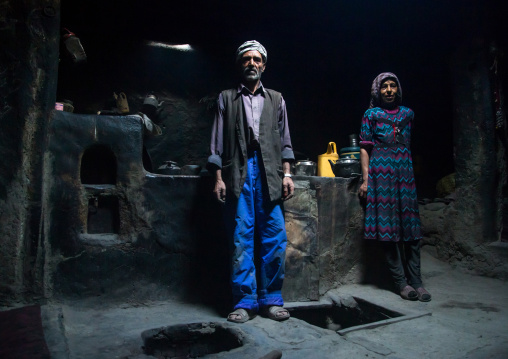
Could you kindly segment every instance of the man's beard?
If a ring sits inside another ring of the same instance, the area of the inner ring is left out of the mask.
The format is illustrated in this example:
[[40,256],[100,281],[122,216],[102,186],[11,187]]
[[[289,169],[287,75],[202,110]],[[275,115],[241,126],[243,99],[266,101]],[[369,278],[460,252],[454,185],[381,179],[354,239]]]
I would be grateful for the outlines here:
[[260,80],[262,72],[258,69],[254,68],[245,68],[243,71],[242,76],[243,74],[243,79],[248,82],[252,82]]

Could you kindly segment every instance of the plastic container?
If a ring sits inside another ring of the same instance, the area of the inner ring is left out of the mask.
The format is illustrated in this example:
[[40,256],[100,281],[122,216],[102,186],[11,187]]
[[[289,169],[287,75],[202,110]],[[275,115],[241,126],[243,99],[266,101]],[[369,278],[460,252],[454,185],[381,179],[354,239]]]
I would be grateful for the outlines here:
[[79,38],[72,32],[64,27],[66,33],[62,35],[63,43],[68,54],[72,60],[75,64],[82,63],[86,63],[87,57]]
[[318,162],[317,175],[323,177],[335,177],[330,164],[328,160],[334,161],[338,160],[339,156],[336,149],[336,144],[333,142],[328,142],[327,152],[321,155],[318,155]]

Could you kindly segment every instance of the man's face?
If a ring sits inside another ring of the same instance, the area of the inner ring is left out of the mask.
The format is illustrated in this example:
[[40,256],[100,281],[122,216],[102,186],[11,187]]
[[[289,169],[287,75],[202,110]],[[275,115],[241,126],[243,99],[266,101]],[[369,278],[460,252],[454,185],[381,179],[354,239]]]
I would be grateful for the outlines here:
[[388,79],[383,82],[381,86],[380,91],[381,98],[385,103],[390,104],[394,102],[395,100],[398,89],[397,84],[394,80]]
[[262,72],[265,70],[265,65],[262,58],[261,54],[257,51],[248,51],[243,54],[240,60],[240,67],[242,78],[245,82],[254,82],[260,80]]

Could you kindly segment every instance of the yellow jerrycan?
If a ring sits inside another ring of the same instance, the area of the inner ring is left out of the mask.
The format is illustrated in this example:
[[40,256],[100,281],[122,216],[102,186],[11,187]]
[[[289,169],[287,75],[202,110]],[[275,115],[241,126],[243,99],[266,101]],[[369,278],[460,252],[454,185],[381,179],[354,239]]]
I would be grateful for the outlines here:
[[317,175],[323,177],[335,177],[330,164],[327,160],[331,160],[334,162],[338,160],[339,156],[336,149],[336,144],[333,142],[329,142],[327,149],[327,152],[321,155],[318,155],[318,164]]

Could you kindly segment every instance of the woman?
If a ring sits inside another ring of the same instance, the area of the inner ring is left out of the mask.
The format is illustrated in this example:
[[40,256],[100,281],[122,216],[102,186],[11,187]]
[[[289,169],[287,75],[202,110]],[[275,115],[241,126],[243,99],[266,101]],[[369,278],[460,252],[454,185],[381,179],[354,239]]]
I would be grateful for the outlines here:
[[371,87],[371,103],[362,120],[360,139],[360,152],[363,180],[358,193],[366,199],[365,238],[381,241],[381,246],[384,250],[391,275],[402,298],[409,300],[431,301],[431,295],[423,288],[420,270],[420,244],[422,236],[410,147],[410,135],[414,114],[412,110],[401,105],[402,92],[398,78],[392,73],[386,72],[377,76]]

